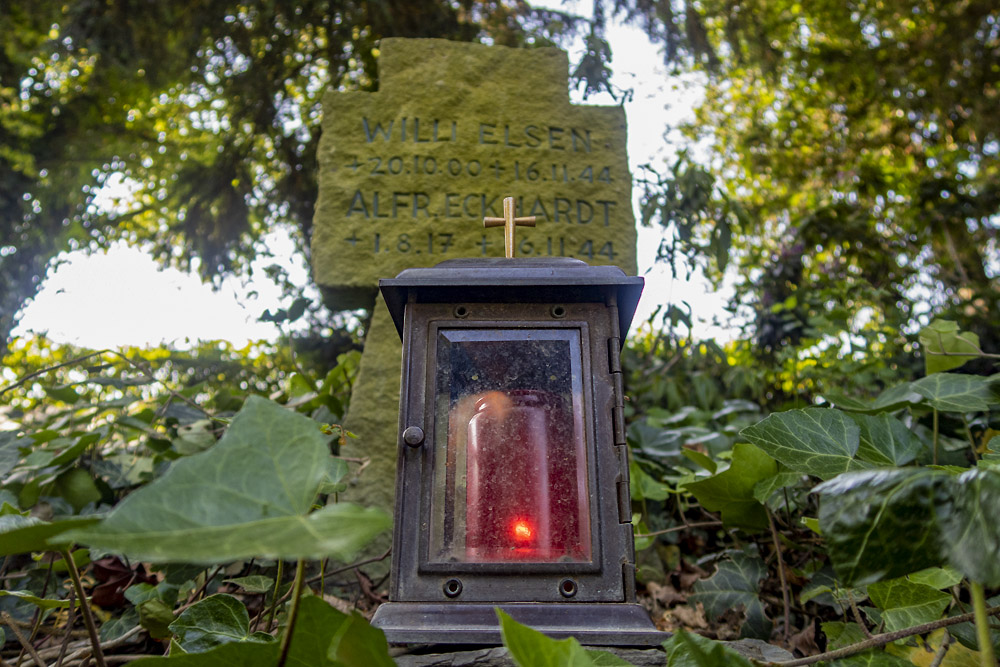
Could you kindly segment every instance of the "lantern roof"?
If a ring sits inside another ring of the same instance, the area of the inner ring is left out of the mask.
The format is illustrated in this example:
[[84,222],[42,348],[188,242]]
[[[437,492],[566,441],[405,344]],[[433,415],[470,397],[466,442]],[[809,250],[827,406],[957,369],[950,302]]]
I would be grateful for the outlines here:
[[379,286],[398,332],[402,338],[404,309],[410,290],[414,290],[418,302],[458,303],[479,302],[587,302],[604,301],[607,289],[614,290],[617,300],[620,338],[624,340],[635,312],[644,283],[644,278],[626,275],[623,270],[615,266],[592,266],[580,260],[566,257],[504,258],[495,257],[446,260],[432,267],[405,269],[396,278],[379,280]]

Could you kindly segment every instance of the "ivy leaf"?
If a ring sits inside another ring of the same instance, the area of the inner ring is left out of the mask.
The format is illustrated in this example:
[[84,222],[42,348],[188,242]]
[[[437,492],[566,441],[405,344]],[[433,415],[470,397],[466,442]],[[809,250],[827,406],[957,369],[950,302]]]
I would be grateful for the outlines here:
[[239,587],[243,590],[249,593],[266,593],[274,589],[274,579],[261,575],[251,575],[249,576],[223,580],[226,583],[230,583]]
[[515,662],[522,667],[590,667],[628,665],[630,664],[607,652],[585,650],[574,637],[561,640],[554,640],[540,632],[518,622],[498,607],[496,612],[499,619],[503,641]]
[[754,485],[753,494],[754,498],[762,504],[766,503],[776,491],[797,484],[803,478],[801,473],[789,472],[779,472],[768,478],[760,480]]
[[858,425],[843,413],[835,409],[823,408],[809,408],[772,414],[765,419],[740,431],[742,436],[793,471],[828,479],[842,472],[866,468],[870,465],[853,458],[860,445],[860,431]]
[[928,568],[908,575],[907,578],[913,583],[926,585],[939,590],[948,589],[962,582],[963,575],[949,566],[941,568]]
[[862,414],[849,415],[858,424],[860,431],[860,443],[857,453],[859,458],[878,465],[891,466],[901,466],[912,461],[920,451],[922,444],[899,419],[887,414],[873,416]]
[[709,473],[714,474],[717,472],[717,464],[711,457],[704,453],[696,450],[690,449],[685,447],[681,449],[681,454],[700,467],[708,471]]
[[949,564],[972,580],[990,587],[1000,585],[1000,558],[995,557],[1000,551],[1000,524],[996,521],[1000,513],[1000,472],[993,470],[972,469],[953,480],[956,515],[953,520],[944,522],[942,528],[944,542],[948,547]]
[[18,514],[0,515],[0,556],[37,551],[52,550],[70,544],[72,540],[63,534],[69,531],[97,523],[100,519],[94,516],[67,518],[52,522],[45,522],[35,518],[22,516]]
[[660,501],[665,500],[669,495],[670,491],[670,487],[658,481],[644,471],[636,461],[632,460],[629,465],[630,490],[631,498],[637,501],[645,499]]
[[16,431],[2,431],[0,434],[0,479],[4,478],[14,467],[20,459],[20,453],[18,443],[19,439],[17,435]]
[[723,522],[727,525],[753,530],[763,530],[768,526],[766,510],[753,494],[757,482],[773,477],[777,472],[777,465],[773,459],[756,446],[745,443],[738,443],[734,446],[731,464],[728,469],[709,478],[686,484],[685,488],[692,493],[701,505],[707,510],[720,513]]
[[134,607],[126,609],[118,615],[103,623],[100,628],[100,640],[103,642],[109,642],[122,636],[139,624],[140,618],[138,612]]
[[923,397],[912,388],[910,382],[885,389],[876,399],[870,402],[834,393],[823,395],[827,400],[836,407],[847,411],[874,414],[885,412],[891,412],[921,402]]
[[[304,516],[291,516],[252,520],[237,524],[195,527],[165,520],[154,530],[133,533],[102,531],[103,523],[90,532],[73,533],[82,543],[124,553],[135,559],[152,562],[185,562],[206,564],[219,563],[256,557],[275,559],[321,558],[329,555],[348,563],[358,550],[391,525],[391,519],[380,510],[362,508],[348,503],[338,503]],[[135,516],[155,516],[154,508],[134,504]]]
[[951,513],[948,483],[949,473],[926,469],[882,469],[844,474],[815,488],[821,497],[819,519],[838,578],[847,585],[859,585],[901,576],[929,567],[940,566],[944,561],[938,518],[947,519]]
[[951,595],[926,585],[912,582],[904,577],[874,583],[868,586],[868,593],[871,600],[882,612],[887,631],[893,631],[922,624],[938,619],[951,601]]
[[265,643],[274,641],[274,637],[264,632],[250,633],[250,621],[247,609],[240,601],[230,595],[218,594],[207,597],[183,611],[169,626],[169,630],[174,634],[181,649],[187,653],[202,653],[222,644],[234,642],[256,642]]
[[[301,599],[298,620],[294,628],[286,664],[289,667],[393,667],[394,663],[388,653],[388,647],[382,632],[371,626],[357,612],[347,615],[335,609],[318,597],[309,596]],[[158,667],[165,661],[171,661],[170,667],[273,667],[277,662],[279,649],[278,642],[267,643],[233,642],[223,644],[202,653],[188,653],[163,657],[144,658],[131,663],[137,667]]]
[[998,401],[991,387],[993,379],[980,376],[945,373],[939,373],[919,379],[911,384],[915,391],[928,400],[931,406],[941,411],[958,412],[986,411]]
[[973,333],[960,331],[957,323],[949,320],[935,320],[921,330],[918,338],[923,351],[927,375],[950,370],[962,366],[968,361],[981,355],[979,336]]
[[[336,667],[395,667],[395,663],[389,655],[387,642],[384,633],[370,624],[356,609],[350,616],[343,615],[343,622],[328,650],[327,656],[335,660]],[[321,604],[330,609],[326,614],[338,618],[341,613],[325,602],[317,599],[317,603],[310,603],[315,607]],[[313,634],[321,638],[325,626],[316,626]],[[304,659],[300,661],[301,667],[312,667],[314,663]],[[297,639],[300,630],[296,630]],[[291,660],[290,665],[296,664]]]
[[152,598],[137,605],[140,625],[147,630],[152,638],[161,640],[169,638],[171,634],[169,627],[174,620],[173,606],[159,598]]
[[29,591],[17,590],[0,590],[0,597],[8,596],[16,598],[32,604],[43,609],[66,608],[70,607],[70,600],[66,599],[44,598],[35,595]]
[[890,469],[846,474],[816,487],[815,492],[821,493],[820,524],[828,543],[830,556],[839,577],[848,585],[869,583],[947,564],[969,578],[989,586],[1000,584],[1000,561],[982,556],[1000,552],[1000,528],[993,519],[1000,514],[1000,473],[989,470],[972,469],[957,477],[945,470],[924,469]]
[[[947,648],[946,658],[940,663],[949,667],[979,667],[984,664],[981,654],[976,650],[968,648],[955,631],[958,626],[952,626],[948,628],[941,628],[930,633],[925,637],[916,636],[904,643],[902,642],[892,645],[892,649],[904,662],[893,664],[899,664],[905,667],[910,667],[914,665],[931,664],[930,659],[940,651],[946,633],[952,636]],[[951,641],[959,637],[959,642]],[[972,624],[964,624],[970,628]]]
[[758,596],[759,582],[768,575],[766,568],[760,558],[751,558],[741,553],[736,553],[729,559],[719,563],[716,572],[712,577],[696,582],[694,586],[694,593],[688,597],[693,604],[701,601],[710,620],[716,618],[728,610],[738,607],[743,607],[746,620],[741,628],[741,636],[765,639],[770,638],[771,622],[766,616],[763,605]]
[[835,650],[852,644],[861,642],[866,638],[862,629],[857,623],[847,623],[836,621],[838,622],[825,622],[821,624],[821,629],[827,639],[827,646],[828,650]]
[[743,656],[720,642],[678,629],[672,637],[662,644],[667,654],[667,667],[717,667],[721,665],[740,667],[751,667],[751,663]]
[[392,522],[384,512],[341,503],[307,514],[328,471],[326,439],[315,422],[265,399],[251,396],[218,443],[208,450],[179,460],[160,478],[126,497],[99,526],[70,534],[80,542],[152,562],[220,563],[254,557],[294,559],[333,556],[346,560]]

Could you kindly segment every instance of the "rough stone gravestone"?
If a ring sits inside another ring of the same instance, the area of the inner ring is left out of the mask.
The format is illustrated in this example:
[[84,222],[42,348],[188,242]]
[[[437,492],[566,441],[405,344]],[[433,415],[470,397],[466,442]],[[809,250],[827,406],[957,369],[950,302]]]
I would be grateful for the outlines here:
[[518,231],[517,256],[572,256],[592,263],[617,265],[634,275],[636,233],[626,152],[626,122],[621,107],[572,106],[567,93],[568,57],[555,48],[515,49],[432,39],[383,39],[379,56],[380,89],[375,92],[331,92],[326,95],[319,156],[320,181],[312,244],[313,275],[332,305],[339,308],[375,307],[345,426],[360,437],[344,446],[344,456],[370,456],[371,464],[345,495],[353,501],[393,510],[401,347],[396,330],[376,288],[378,278],[393,277],[405,268],[433,265],[448,258],[503,256],[503,233],[483,227],[483,217],[500,217],[504,196],[517,197],[517,215],[537,216],[538,226]]

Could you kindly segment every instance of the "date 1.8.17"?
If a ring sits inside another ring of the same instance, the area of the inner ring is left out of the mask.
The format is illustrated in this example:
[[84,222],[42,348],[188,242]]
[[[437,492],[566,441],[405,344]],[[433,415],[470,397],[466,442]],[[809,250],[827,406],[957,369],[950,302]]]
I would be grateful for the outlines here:
[[[367,250],[373,254],[388,253],[441,255],[448,254],[453,245],[454,234],[448,233],[419,233],[383,234],[376,232],[367,241],[356,234],[343,240],[359,251]],[[554,236],[538,237],[523,236],[519,239],[517,252],[518,256],[561,256],[603,260],[614,262],[616,254],[610,241],[599,245],[592,240],[574,240]],[[499,245],[502,252],[502,243],[497,242],[491,237],[484,234],[476,244],[482,257],[494,254],[493,245]]]

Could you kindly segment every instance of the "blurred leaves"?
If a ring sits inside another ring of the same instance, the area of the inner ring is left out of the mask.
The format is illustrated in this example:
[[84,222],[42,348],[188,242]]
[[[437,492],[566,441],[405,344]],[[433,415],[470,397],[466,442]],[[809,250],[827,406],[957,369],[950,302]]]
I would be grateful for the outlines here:
[[694,592],[690,597],[691,602],[702,603],[709,618],[717,617],[732,609],[742,610],[744,619],[741,629],[741,636],[763,639],[770,637],[771,621],[767,618],[763,604],[759,597],[760,581],[767,576],[767,570],[762,561],[740,553],[734,553],[727,559],[719,562],[714,576],[695,583]]
[[256,556],[291,558],[321,558],[329,554],[346,561],[369,540],[390,525],[391,519],[380,511],[339,504],[308,513],[326,475],[327,441],[314,421],[269,401],[251,396],[214,448],[176,461],[163,476],[123,499],[99,526],[73,534],[73,538],[85,544],[125,553],[134,558],[157,562],[174,561],[216,563]]

